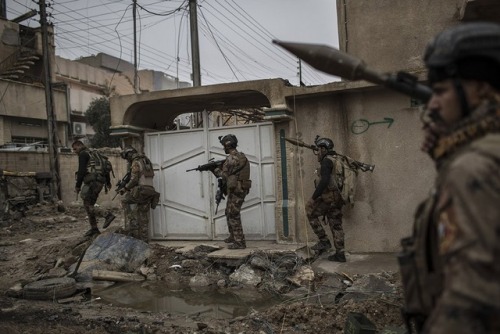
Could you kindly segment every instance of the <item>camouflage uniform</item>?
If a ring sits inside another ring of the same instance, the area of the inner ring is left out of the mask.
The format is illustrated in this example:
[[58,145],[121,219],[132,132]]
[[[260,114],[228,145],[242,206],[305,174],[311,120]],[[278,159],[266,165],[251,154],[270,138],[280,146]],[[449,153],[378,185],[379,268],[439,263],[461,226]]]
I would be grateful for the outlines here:
[[414,283],[405,287],[408,313],[422,314],[423,333],[498,333],[500,329],[500,250],[500,211],[498,207],[500,200],[500,134],[488,134],[488,128],[500,131],[500,109],[495,113],[457,130],[441,140],[434,151],[435,157],[438,161],[438,175],[435,188],[427,201],[422,204],[417,212],[413,242],[409,243],[406,250],[413,253],[418,270],[402,266],[403,281]]
[[326,244],[330,244],[328,237],[319,219],[322,215],[327,221],[332,234],[335,248],[338,253],[344,253],[344,233],[342,225],[342,210],[344,203],[337,184],[337,172],[334,167],[336,158],[332,155],[327,155],[321,160],[320,167],[316,170],[317,178],[315,182],[316,189],[312,197],[312,201],[309,201],[306,207],[306,213],[311,227],[321,243]]
[[113,216],[111,212],[98,209],[95,206],[99,195],[106,183],[109,188],[110,186],[110,180],[106,180],[104,176],[95,173],[90,170],[89,166],[91,158],[87,148],[83,148],[78,154],[79,162],[79,167],[76,173],[76,182],[75,189],[80,190],[80,197],[82,198],[85,210],[88,216],[90,228],[98,233],[97,220],[97,216],[102,217],[108,217]]
[[251,186],[250,173],[250,166],[245,154],[235,149],[231,150],[222,167],[222,169],[218,168],[213,172],[217,177],[221,177],[227,188],[227,201],[225,213],[227,222],[228,230],[230,235],[227,241],[233,241],[246,247],[245,238],[242,227],[240,211],[245,198],[248,193]]
[[130,181],[125,186],[125,195],[122,199],[122,206],[124,210],[126,225],[127,234],[145,242],[149,242],[149,217],[150,209],[155,208],[158,203],[160,195],[153,187],[154,170],[151,161],[144,155],[135,153],[131,155],[130,162],[129,171],[131,175]]
[[425,52],[424,61],[428,70],[428,80],[432,87],[432,94],[427,102],[426,111],[422,116],[425,134],[422,149],[435,161],[438,174],[431,194],[416,210],[413,235],[402,240],[403,252],[398,256],[405,295],[405,312],[408,324],[414,323],[418,331],[431,334],[500,333],[500,127],[500,25],[486,22],[472,22],[458,25],[447,29],[432,39]]

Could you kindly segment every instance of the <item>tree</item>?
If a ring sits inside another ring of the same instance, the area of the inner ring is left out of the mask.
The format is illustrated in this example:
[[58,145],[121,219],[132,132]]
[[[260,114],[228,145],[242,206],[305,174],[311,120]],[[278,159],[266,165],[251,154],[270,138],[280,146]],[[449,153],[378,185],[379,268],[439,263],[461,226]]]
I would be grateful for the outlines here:
[[85,113],[85,115],[89,123],[93,128],[95,132],[94,137],[90,141],[91,146],[95,148],[104,147],[120,147],[120,141],[118,138],[110,136],[111,131],[109,128],[111,124],[110,109],[109,99],[106,97],[100,97],[92,100]]

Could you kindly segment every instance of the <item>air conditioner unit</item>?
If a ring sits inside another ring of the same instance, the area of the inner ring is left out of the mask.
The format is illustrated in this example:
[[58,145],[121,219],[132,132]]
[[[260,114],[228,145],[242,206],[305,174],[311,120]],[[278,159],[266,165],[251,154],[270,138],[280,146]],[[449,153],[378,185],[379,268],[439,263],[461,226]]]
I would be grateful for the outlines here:
[[73,122],[73,135],[86,135],[86,123],[82,122]]

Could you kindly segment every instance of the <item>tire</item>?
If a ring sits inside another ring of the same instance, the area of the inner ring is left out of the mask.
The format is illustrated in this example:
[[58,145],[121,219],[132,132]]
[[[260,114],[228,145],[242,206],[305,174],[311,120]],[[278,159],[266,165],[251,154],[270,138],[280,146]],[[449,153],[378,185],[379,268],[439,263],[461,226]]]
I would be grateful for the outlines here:
[[54,278],[36,281],[28,284],[24,286],[23,290],[23,294],[24,298],[28,299],[47,300],[51,300],[68,297],[72,295],[76,292],[76,281],[72,278],[66,277],[61,278]]

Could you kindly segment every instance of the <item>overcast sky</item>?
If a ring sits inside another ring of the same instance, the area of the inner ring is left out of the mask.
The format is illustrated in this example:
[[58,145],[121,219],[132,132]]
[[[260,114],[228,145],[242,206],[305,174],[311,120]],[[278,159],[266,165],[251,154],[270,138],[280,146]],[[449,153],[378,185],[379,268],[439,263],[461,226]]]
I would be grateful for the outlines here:
[[[198,0],[198,25],[200,45],[201,85],[273,78],[288,79],[294,86],[299,84],[298,59],[271,43],[272,39],[297,42],[318,43],[338,47],[336,0]],[[64,58],[73,59],[103,52],[133,62],[133,23],[132,0],[45,0],[52,5],[47,10],[51,15],[48,20],[55,26],[56,54]],[[138,68],[161,71],[185,81],[191,82],[191,52],[189,32],[188,0],[137,0],[137,32]],[[326,75],[302,63],[302,81],[307,85],[323,84],[337,80],[337,78]],[[7,0],[7,17],[11,19],[38,7],[32,0]],[[37,16],[22,23],[32,27],[39,27]]]

